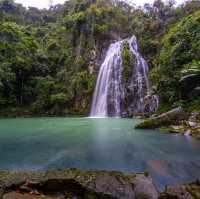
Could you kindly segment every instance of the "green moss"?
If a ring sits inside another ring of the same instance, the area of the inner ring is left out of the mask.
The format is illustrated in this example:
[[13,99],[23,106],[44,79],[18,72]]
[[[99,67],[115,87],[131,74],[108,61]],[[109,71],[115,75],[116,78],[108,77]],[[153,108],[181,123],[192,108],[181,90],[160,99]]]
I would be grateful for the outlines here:
[[185,104],[185,109],[189,112],[194,112],[199,111],[200,103],[200,97],[196,97],[198,98],[195,98],[192,100],[186,103]]
[[176,129],[170,126],[169,127],[165,126],[166,127],[160,127],[159,130],[164,132],[173,133],[182,133],[182,134],[188,129],[186,129],[182,126],[180,126],[180,127]]
[[123,76],[126,87],[127,86],[129,82],[129,80],[131,77],[132,71],[131,56],[128,42],[124,42],[122,54],[123,62]]
[[141,129],[153,129],[158,128],[164,126],[166,126],[170,123],[168,122],[163,122],[155,120],[147,119],[149,120],[146,120],[142,122],[135,126],[137,127],[134,128]]

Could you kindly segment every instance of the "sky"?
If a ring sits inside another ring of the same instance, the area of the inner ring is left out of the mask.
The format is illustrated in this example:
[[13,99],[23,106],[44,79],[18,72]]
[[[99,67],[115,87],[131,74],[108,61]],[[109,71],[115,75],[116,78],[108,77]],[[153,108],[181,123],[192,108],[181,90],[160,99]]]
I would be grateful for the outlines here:
[[[49,6],[49,0],[15,0],[15,2],[20,3],[27,7],[30,6],[40,8],[48,8]],[[127,1],[132,1],[134,3],[139,6],[143,5],[145,3],[151,3],[155,1],[153,0],[129,0]],[[64,0],[53,0],[53,3],[54,5],[59,3],[63,3],[66,1]],[[177,3],[181,3],[185,1],[186,0],[176,0]]]

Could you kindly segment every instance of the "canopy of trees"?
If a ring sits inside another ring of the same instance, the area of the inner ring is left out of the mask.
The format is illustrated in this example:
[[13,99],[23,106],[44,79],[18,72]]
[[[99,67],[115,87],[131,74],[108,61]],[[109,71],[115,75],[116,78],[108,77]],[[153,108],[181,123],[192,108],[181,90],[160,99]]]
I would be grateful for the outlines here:
[[0,3],[0,114],[29,114],[42,115],[87,114],[89,111],[93,91],[95,86],[96,74],[89,73],[89,65],[91,61],[91,51],[96,51],[96,57],[97,66],[101,61],[103,53],[111,42],[118,39],[128,37],[134,34],[137,36],[140,44],[140,49],[146,58],[152,70],[153,84],[164,102],[166,98],[170,98],[170,103],[179,101],[178,79],[180,78],[182,69],[199,64],[200,36],[199,12],[200,8],[200,2],[195,0],[189,1],[182,5],[176,7],[175,2],[171,0],[165,3],[161,0],[157,0],[152,4],[145,4],[144,7],[137,7],[118,0],[71,0],[67,1],[62,5],[53,6],[48,9],[41,10],[31,7],[27,9],[11,0],[2,0]]

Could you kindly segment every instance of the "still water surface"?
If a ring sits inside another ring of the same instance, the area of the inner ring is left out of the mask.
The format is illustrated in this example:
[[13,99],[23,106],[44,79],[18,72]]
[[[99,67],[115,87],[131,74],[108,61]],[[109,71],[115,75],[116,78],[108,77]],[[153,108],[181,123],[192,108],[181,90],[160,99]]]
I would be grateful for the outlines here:
[[163,189],[166,184],[170,184],[186,182],[193,180],[200,176],[200,143],[190,138],[173,134],[162,133],[158,131],[150,130],[134,130],[134,126],[139,120],[110,118],[102,119],[80,118],[30,118],[28,119],[0,119],[0,170],[37,170],[58,169],[75,167],[87,170],[89,169],[112,170],[119,170],[123,172],[139,172],[148,171],[150,172],[159,188]]

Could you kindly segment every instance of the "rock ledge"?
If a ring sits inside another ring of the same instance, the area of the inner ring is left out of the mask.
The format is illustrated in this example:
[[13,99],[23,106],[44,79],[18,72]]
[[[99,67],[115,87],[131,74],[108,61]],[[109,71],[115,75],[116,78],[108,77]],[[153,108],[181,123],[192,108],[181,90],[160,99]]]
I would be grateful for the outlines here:
[[159,194],[155,186],[154,185],[151,177],[144,174],[131,174],[125,175],[119,172],[113,171],[109,172],[105,171],[81,171],[77,169],[68,169],[60,171],[34,172],[0,172],[0,199],[40,199],[38,198],[50,199],[105,199],[157,199]]

